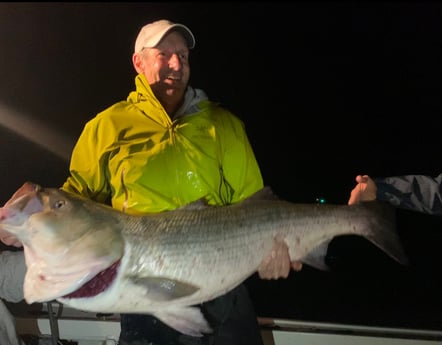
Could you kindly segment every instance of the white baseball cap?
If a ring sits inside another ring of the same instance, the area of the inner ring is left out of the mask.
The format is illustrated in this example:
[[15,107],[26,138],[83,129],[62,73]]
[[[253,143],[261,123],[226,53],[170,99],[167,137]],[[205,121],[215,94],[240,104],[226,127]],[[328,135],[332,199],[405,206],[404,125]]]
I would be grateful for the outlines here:
[[166,33],[173,29],[180,31],[183,35],[187,42],[189,50],[195,47],[195,38],[193,34],[189,28],[182,24],[174,23],[167,20],[159,20],[146,25],[140,30],[140,31],[135,42],[135,48],[134,52],[136,53],[140,52],[144,48],[149,48],[156,47]]

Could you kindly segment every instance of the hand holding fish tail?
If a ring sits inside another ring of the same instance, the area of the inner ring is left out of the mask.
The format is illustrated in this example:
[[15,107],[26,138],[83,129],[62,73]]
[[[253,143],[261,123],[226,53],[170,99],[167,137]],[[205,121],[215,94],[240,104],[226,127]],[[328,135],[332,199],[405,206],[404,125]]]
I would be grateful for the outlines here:
[[290,262],[290,257],[288,251],[288,247],[286,243],[281,239],[275,239],[273,247],[271,253],[263,259],[258,269],[258,274],[261,279],[266,279],[270,280],[272,279],[287,278],[289,274],[291,269],[298,271],[302,270],[302,263],[299,261]]
[[348,201],[348,205],[356,204],[360,202],[376,200],[376,196],[377,188],[375,182],[367,175],[358,175],[355,180],[356,180],[357,184],[353,189],[351,193],[350,197]]

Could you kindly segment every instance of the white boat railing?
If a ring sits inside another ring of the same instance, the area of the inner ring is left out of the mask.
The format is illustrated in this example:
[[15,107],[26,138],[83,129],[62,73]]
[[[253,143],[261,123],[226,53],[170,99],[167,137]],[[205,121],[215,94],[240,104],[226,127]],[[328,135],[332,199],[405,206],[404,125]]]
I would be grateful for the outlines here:
[[[378,327],[359,325],[328,323],[272,318],[257,318],[260,324],[265,345],[400,345],[442,345],[442,330],[429,330],[387,327]],[[15,309],[17,329],[19,334],[33,334],[47,339],[46,344],[51,344],[56,329],[56,336],[62,339],[75,341],[80,345],[116,345],[120,331],[119,314],[98,314],[76,310],[56,302],[39,305],[29,306],[22,306],[23,310]],[[49,312],[53,316],[52,321],[49,317]]]

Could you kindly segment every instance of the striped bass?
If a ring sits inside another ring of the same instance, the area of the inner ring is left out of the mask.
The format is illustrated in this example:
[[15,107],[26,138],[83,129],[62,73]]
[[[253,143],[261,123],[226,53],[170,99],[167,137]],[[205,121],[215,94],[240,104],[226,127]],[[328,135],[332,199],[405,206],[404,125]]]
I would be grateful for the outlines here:
[[175,210],[146,215],[130,215],[94,201],[53,188],[45,188],[27,181],[0,210],[0,227],[16,236],[23,244],[27,267],[24,285],[25,300],[29,303],[56,300],[68,306],[85,311],[109,313],[147,313],[153,315],[171,327],[185,334],[199,336],[212,330],[197,305],[228,292],[256,272],[262,260],[270,254],[275,240],[282,240],[287,244],[291,261],[299,261],[321,270],[328,269],[325,260],[329,243],[334,237],[344,235],[359,235],[372,242],[393,259],[402,264],[408,262],[395,229],[394,209],[378,202],[369,202],[356,205],[298,204],[276,198],[268,186],[242,202],[226,206],[209,206],[200,200]]

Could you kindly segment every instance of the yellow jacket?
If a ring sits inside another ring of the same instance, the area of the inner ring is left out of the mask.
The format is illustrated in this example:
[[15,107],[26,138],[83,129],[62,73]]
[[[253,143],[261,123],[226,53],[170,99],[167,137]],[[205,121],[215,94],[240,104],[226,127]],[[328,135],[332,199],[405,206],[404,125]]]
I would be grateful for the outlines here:
[[185,101],[174,120],[170,118],[152,92],[144,76],[140,74],[135,78],[136,90],[131,92],[126,101],[119,102],[100,113],[86,124],[73,150],[70,165],[70,175],[61,189],[82,195],[97,201],[110,204],[115,208],[134,214],[157,212],[174,209],[204,197],[209,204],[223,205],[237,202],[249,196],[263,187],[262,176],[241,120],[217,104],[208,100],[203,91],[189,87],[186,93]]

